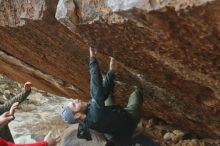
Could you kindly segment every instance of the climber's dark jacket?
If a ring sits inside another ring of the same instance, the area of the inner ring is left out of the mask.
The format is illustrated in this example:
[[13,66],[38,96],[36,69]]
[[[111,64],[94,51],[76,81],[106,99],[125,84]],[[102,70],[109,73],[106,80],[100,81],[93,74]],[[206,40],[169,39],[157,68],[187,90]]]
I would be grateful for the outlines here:
[[[102,85],[101,73],[100,73],[97,62],[95,58],[91,58],[90,61],[90,92],[91,98],[88,104],[88,106],[86,114],[87,116],[84,122],[79,124],[78,133],[78,137],[80,138],[84,138],[90,141],[91,137],[88,129],[90,128],[102,133],[108,134],[112,136],[111,140],[115,142],[120,145],[126,146],[126,143],[130,140],[134,130],[136,127],[135,119],[133,118],[131,114],[126,111],[123,107],[116,105],[109,106],[105,106],[104,101],[105,101],[108,89],[103,88]],[[114,74],[110,71],[107,75],[107,80],[113,80],[114,76]],[[111,85],[108,87],[111,88]],[[100,90],[100,88],[102,89],[104,90]]]

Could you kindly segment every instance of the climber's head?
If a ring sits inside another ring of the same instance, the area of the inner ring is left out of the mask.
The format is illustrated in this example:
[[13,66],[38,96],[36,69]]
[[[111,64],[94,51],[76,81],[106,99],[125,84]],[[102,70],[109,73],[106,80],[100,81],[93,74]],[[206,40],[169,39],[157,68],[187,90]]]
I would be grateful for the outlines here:
[[62,109],[61,114],[62,118],[68,123],[72,124],[77,123],[80,121],[83,121],[86,117],[85,110],[86,112],[87,107],[87,103],[82,101],[79,99],[74,99],[73,101],[69,102],[67,106]]

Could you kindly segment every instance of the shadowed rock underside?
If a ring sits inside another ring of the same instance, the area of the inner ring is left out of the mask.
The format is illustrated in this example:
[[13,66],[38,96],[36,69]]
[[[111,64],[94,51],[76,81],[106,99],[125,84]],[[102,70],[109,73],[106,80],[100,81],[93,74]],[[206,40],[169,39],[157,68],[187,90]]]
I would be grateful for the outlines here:
[[68,1],[64,4],[55,0],[40,0],[42,1],[32,0],[20,2],[16,1],[0,1],[1,8],[0,15],[0,73],[9,77],[22,83],[27,80],[32,81],[35,87],[62,96],[75,98],[88,99],[89,95],[88,50],[89,46],[95,47],[98,52],[97,57],[103,72],[107,72],[109,61],[109,56],[113,56],[117,61],[119,65],[116,81],[116,97],[119,104],[126,105],[127,97],[132,92],[133,86],[142,83],[144,88],[144,94],[143,117],[147,119],[151,117],[158,117],[178,128],[195,133],[202,137],[220,138],[220,118],[219,114],[220,108],[220,80],[219,76],[220,72],[220,38],[219,34],[220,28],[220,1],[216,0],[202,5],[195,3],[190,3],[186,0],[181,5],[176,1],[141,0],[130,4],[125,2],[118,3],[115,1],[106,0]]

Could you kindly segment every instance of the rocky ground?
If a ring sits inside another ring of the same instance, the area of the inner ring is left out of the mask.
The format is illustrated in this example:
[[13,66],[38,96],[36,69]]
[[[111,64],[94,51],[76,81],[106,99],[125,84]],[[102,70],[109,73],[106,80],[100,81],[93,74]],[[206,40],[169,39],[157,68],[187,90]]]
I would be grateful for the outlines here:
[[[61,144],[62,146],[64,142],[69,135],[69,133],[63,131],[70,131],[70,129],[76,131],[77,125],[74,125],[71,127],[63,122],[59,115],[60,108],[67,103],[69,99],[62,97],[60,97],[46,93],[46,92],[35,89],[34,88],[31,94],[26,101],[21,104],[15,115],[16,119],[9,124],[10,128],[16,143],[28,143],[37,141],[42,140],[48,131],[52,130],[55,135],[61,135],[63,138]],[[164,121],[158,118],[153,118],[149,120],[144,120],[139,124],[137,132],[138,133],[142,132],[153,139],[162,146],[220,146],[220,140],[206,139],[202,139],[193,134],[178,130],[169,125]],[[0,101],[5,101],[22,91],[22,85],[16,82],[10,80],[3,76],[0,76]],[[104,142],[99,140],[99,138],[93,135],[94,142],[88,142],[76,139],[74,143],[78,145],[97,146],[103,146]],[[69,130],[64,130],[69,127]]]
[[[44,136],[48,131],[52,130],[56,134],[60,134],[67,125],[65,125],[59,115],[59,111],[62,105],[69,101],[68,100],[68,99],[62,97],[58,97],[53,95],[50,95],[45,92],[40,91],[35,89],[33,89],[31,94],[29,95],[28,99],[21,104],[15,114],[15,120],[10,123],[9,126],[10,128],[16,143],[25,143],[32,142],[38,140],[42,140]],[[5,101],[6,100],[14,96],[22,91],[22,85],[16,82],[7,79],[2,76],[1,75],[0,86],[0,92],[1,100]]]

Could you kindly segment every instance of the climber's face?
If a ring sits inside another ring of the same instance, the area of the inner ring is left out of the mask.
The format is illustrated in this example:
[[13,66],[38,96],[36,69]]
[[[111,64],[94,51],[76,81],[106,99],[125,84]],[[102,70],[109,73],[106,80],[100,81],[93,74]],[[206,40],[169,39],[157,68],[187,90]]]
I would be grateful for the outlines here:
[[83,103],[80,99],[74,99],[73,101],[68,104],[68,107],[75,113],[80,112],[83,108],[84,104]]

